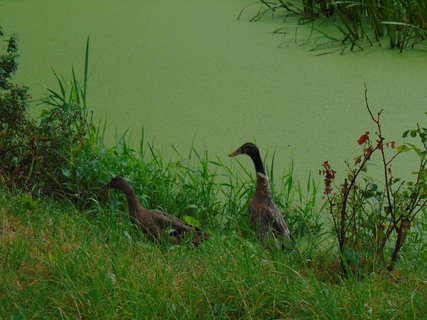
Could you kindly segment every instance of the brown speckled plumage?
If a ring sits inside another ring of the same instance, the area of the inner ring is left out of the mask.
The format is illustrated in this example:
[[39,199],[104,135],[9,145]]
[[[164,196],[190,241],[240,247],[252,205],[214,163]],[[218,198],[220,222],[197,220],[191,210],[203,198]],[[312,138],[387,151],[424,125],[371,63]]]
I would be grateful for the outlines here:
[[251,226],[258,236],[262,242],[270,231],[277,237],[287,242],[291,240],[291,234],[283,217],[273,198],[272,197],[268,178],[265,174],[259,151],[256,145],[252,143],[246,143],[228,156],[233,157],[242,154],[246,154],[250,156],[254,163],[256,169],[257,181],[256,191],[251,198],[249,204],[249,221]]
[[260,239],[264,239],[268,232],[271,230],[277,235],[288,241],[291,237],[290,232],[279,209],[274,201],[272,197],[268,180],[268,177],[260,173],[257,173],[257,188],[249,203],[249,215],[251,224],[256,231]]
[[131,222],[139,228],[145,233],[157,239],[158,239],[167,231],[171,240],[173,243],[180,243],[182,240],[182,236],[187,233],[193,234],[192,244],[197,247],[201,242],[211,236],[209,233],[200,231],[200,230],[189,225],[183,221],[167,213],[157,210],[148,210],[142,207],[139,202],[133,189],[129,183],[125,178],[119,176],[114,178],[106,185],[105,189],[117,189],[121,190],[126,194],[127,198],[130,217]]

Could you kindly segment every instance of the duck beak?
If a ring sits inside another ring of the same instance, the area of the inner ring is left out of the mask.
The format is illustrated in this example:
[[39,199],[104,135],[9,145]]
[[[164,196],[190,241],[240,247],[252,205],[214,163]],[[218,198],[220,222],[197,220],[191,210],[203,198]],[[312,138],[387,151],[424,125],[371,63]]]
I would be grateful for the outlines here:
[[242,153],[240,148],[236,150],[228,155],[229,157],[233,157],[239,155],[243,154]]

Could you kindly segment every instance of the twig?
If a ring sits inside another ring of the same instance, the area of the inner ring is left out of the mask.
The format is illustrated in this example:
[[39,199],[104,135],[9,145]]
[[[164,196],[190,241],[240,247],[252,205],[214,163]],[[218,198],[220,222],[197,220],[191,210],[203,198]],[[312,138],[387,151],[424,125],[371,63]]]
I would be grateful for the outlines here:
[[393,221],[394,226],[397,228],[395,213],[392,206],[391,195],[390,191],[391,187],[389,182],[387,168],[387,162],[385,156],[383,144],[384,138],[382,135],[382,131],[380,121],[380,116],[383,110],[382,108],[377,114],[377,118],[374,117],[372,112],[369,106],[367,93],[367,89],[366,84],[364,84],[365,90],[365,105],[370,115],[372,120],[376,123],[378,130],[377,137],[378,135],[379,141],[376,147],[380,149],[383,163],[385,183],[387,198],[388,205],[389,209],[388,209]]

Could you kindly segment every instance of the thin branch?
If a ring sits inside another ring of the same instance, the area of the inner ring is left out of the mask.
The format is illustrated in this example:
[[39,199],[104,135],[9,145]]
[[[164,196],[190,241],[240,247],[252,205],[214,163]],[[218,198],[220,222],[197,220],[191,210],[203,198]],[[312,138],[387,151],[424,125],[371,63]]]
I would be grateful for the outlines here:
[[376,123],[378,130],[377,134],[380,141],[378,143],[376,147],[380,149],[383,163],[385,183],[389,212],[392,218],[395,228],[397,228],[395,213],[392,206],[391,195],[391,186],[389,182],[388,174],[387,169],[387,162],[385,156],[383,144],[384,139],[382,135],[382,130],[380,122],[380,116],[383,110],[378,112],[377,118],[374,117],[368,103],[367,88],[365,83],[365,104],[368,111],[372,119]]
[[393,154],[393,158],[392,156],[390,159],[386,164],[387,167],[401,152],[397,152],[394,156]]

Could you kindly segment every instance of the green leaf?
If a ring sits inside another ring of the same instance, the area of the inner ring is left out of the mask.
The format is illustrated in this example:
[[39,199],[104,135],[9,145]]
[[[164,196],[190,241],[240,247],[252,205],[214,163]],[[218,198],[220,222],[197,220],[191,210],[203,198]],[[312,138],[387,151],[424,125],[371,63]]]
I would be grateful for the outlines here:
[[191,216],[186,215],[186,216],[183,217],[184,222],[185,222],[190,225],[192,226],[199,227],[201,226],[201,222],[197,219]]
[[406,145],[401,145],[399,146],[398,146],[396,150],[397,150],[397,152],[401,153],[406,152],[410,150]]
[[363,191],[362,193],[363,197],[368,198],[366,199],[373,197],[374,195],[375,194],[371,191],[367,190],[368,191]]
[[422,156],[421,151],[416,145],[410,143],[406,143],[406,145],[407,145],[412,149],[420,156]]

